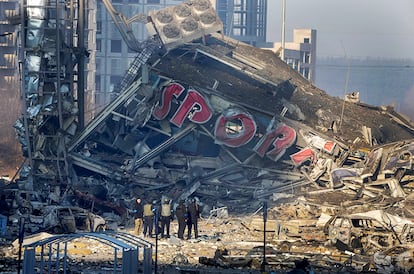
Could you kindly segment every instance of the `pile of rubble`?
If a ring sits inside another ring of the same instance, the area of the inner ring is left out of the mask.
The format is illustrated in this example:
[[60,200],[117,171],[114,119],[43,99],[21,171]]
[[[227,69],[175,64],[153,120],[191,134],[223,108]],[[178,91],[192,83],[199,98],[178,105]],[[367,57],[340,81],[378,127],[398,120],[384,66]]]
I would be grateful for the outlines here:
[[[157,243],[157,253],[152,254],[153,261],[157,260],[159,270],[171,273],[183,273],[183,271],[199,271],[196,273],[259,273],[263,263],[264,236],[266,240],[266,270],[281,273],[293,268],[296,261],[305,258],[309,260],[315,273],[362,273],[370,271],[377,273],[408,273],[414,266],[412,259],[414,248],[410,239],[401,237],[404,233],[401,229],[403,223],[412,225],[408,219],[399,218],[379,210],[373,211],[368,215],[353,213],[336,215],[341,203],[317,205],[310,199],[302,197],[293,201],[285,200],[277,206],[268,209],[268,217],[266,221],[266,233],[264,233],[264,221],[261,208],[249,216],[229,216],[226,208],[212,210],[210,216],[203,216],[199,223],[199,235],[198,239],[180,240],[177,236],[178,224],[173,220],[171,228],[173,234],[167,239],[144,238],[155,247]],[[113,270],[114,248],[88,238],[77,238],[64,247],[68,254],[71,271],[86,271],[83,273],[96,273],[96,271]],[[8,260],[18,257],[18,239],[10,247],[1,249],[3,257]],[[23,244],[53,236],[40,234],[27,238]],[[118,231],[132,233],[132,227],[118,228]],[[351,222],[338,222],[340,217]],[[402,244],[394,245],[399,240]],[[356,236],[359,240],[355,241]]]
[[[17,184],[20,190],[33,190],[47,198],[47,204],[79,206],[103,215],[114,230],[129,224],[129,211],[137,197],[152,201],[167,197],[175,203],[195,196],[200,200],[203,216],[213,215],[223,209],[232,217],[216,218],[213,226],[207,219],[203,228],[215,235],[207,234],[205,239],[196,243],[180,242],[171,244],[171,251],[181,245],[190,249],[184,252],[190,263],[197,263],[197,257],[205,255],[205,263],[220,266],[227,263],[219,253],[213,261],[218,239],[234,255],[251,258],[255,256],[238,250],[245,245],[247,232],[255,246],[259,242],[263,228],[252,228],[253,219],[243,220],[247,216],[255,214],[265,201],[269,202],[272,227],[268,242],[275,246],[275,264],[286,262],[285,253],[296,253],[322,261],[314,254],[323,254],[324,268],[332,268],[338,263],[348,264],[342,258],[355,263],[356,257],[370,267],[372,256],[394,246],[409,246],[412,240],[412,200],[413,178],[414,124],[388,107],[376,107],[331,97],[310,83],[271,52],[249,46],[215,32],[221,26],[215,20],[201,34],[184,35],[182,39],[171,41],[167,34],[163,34],[157,20],[170,20],[170,13],[202,8],[190,1],[179,8],[171,8],[151,14],[153,36],[128,70],[117,97],[80,132],[62,132],[65,128],[57,129],[54,120],[35,122],[50,105],[40,105],[29,119],[30,127],[36,134],[38,127],[56,129],[59,133],[49,140],[40,134],[33,140],[33,164],[29,169],[25,164]],[[31,222],[44,213],[40,210],[36,216],[33,200],[16,204],[16,220],[21,215]],[[28,144],[23,131],[23,123],[16,123],[22,145]],[[207,253],[200,249],[203,243],[212,243]],[[58,161],[42,161],[46,155],[57,157]],[[27,171],[42,175],[34,180]],[[171,256],[166,255],[165,264],[171,264]],[[65,165],[60,165],[60,155],[65,157]],[[191,27],[194,22],[186,21],[185,26]],[[69,126],[75,123],[72,113]],[[336,247],[328,251],[327,243]],[[254,246],[246,244],[250,252]]]

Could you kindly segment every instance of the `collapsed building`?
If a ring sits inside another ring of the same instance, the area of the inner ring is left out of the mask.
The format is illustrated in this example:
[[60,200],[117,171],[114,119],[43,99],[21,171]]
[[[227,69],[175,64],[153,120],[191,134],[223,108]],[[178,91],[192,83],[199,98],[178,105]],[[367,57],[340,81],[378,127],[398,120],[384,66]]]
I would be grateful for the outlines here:
[[[307,194],[311,203],[329,205],[345,214],[356,209],[349,204],[362,204],[369,202],[370,209],[385,209],[406,218],[412,218],[414,214],[408,203],[406,207],[400,206],[412,190],[413,171],[414,125],[407,119],[389,107],[377,107],[331,97],[308,81],[282,61],[273,52],[255,48],[221,34],[221,23],[208,0],[191,0],[173,7],[151,12],[144,21],[151,37],[142,43],[134,43],[137,56],[117,89],[117,96],[92,120],[83,127],[79,114],[83,109],[76,85],[68,85],[66,81],[80,75],[79,65],[84,59],[85,51],[59,39],[60,32],[47,32],[45,25],[56,27],[59,23],[46,16],[36,4],[27,17],[28,36],[32,27],[43,34],[33,36],[40,41],[27,43],[26,62],[27,67],[23,85],[27,110],[24,116],[16,122],[15,127],[28,161],[23,167],[18,184],[22,189],[34,189],[48,197],[54,203],[68,202],[87,207],[93,207],[101,212],[113,212],[120,224],[126,221],[128,211],[136,197],[152,200],[165,196],[175,202],[193,196],[199,197],[207,214],[214,208],[225,208],[233,215],[255,212],[264,201],[276,202],[283,198]],[[65,49],[69,54],[64,56],[59,49]]]

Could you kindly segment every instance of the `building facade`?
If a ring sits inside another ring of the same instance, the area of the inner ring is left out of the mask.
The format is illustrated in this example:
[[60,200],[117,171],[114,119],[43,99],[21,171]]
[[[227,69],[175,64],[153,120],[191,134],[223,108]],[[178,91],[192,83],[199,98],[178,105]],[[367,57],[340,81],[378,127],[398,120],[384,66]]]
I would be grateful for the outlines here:
[[267,5],[267,0],[215,0],[216,4],[216,10],[223,24],[223,30],[225,35],[249,44],[254,46],[258,46],[266,42]]
[[89,82],[88,78],[94,79],[95,68],[94,64],[95,49],[90,46],[95,46],[96,4],[94,0],[87,1],[43,0],[19,1],[19,13],[10,20],[14,25],[18,26],[19,37],[17,46],[14,50],[17,54],[19,65],[19,83],[14,91],[19,95],[22,105],[20,118],[16,120],[13,126],[21,146],[21,150],[26,160],[22,165],[20,176],[21,181],[28,184],[24,187],[31,188],[71,183],[70,168],[65,146],[69,143],[72,137],[85,126],[85,114],[89,112],[89,108],[93,103],[94,82]]
[[0,43],[1,51],[0,56],[1,86],[2,87],[15,81],[16,71],[16,39],[15,26],[10,24],[8,18],[9,18],[15,15],[17,8],[17,4],[18,4],[16,0],[11,0],[9,1],[0,1]]
[[[96,75],[95,77],[96,91],[95,101],[97,110],[102,109],[107,103],[111,101],[112,93],[120,82],[130,64],[138,54],[128,48],[119,31],[115,25],[110,15],[106,9],[102,1],[98,1],[97,16],[96,55]],[[140,14],[148,15],[151,10],[158,10],[170,6],[180,4],[184,0],[111,0],[112,4],[115,10],[123,14],[127,19]],[[148,35],[144,24],[138,22],[132,24],[133,34],[139,41],[143,41],[147,39]]]
[[0,93],[1,97],[0,108],[0,176],[8,175],[11,179],[22,161],[20,146],[16,139],[15,133],[13,128],[13,124],[19,116],[21,111],[21,94],[19,86],[18,67],[18,63],[16,54],[17,36],[16,26],[9,23],[10,18],[16,16],[19,5],[17,0],[4,0],[0,2]]
[[[120,82],[130,64],[136,57],[137,53],[128,48],[102,1],[99,1],[97,11],[96,58],[96,75],[95,77],[96,89],[95,97],[96,109],[101,109],[110,101],[113,95],[112,93]],[[223,24],[223,30],[225,35],[255,46],[259,46],[266,43],[267,0],[209,0],[215,8]],[[142,14],[149,14],[150,11],[164,8],[182,3],[185,0],[111,0],[113,7],[127,18]],[[148,36],[144,23],[132,23],[133,35],[140,41],[146,40]]]
[[293,41],[285,43],[285,47],[286,48],[282,49],[282,44],[279,42],[271,44],[272,50],[279,53],[284,49],[284,61],[288,64],[294,69],[298,71],[302,76],[312,82],[315,82],[316,62],[316,53],[317,31],[313,29],[294,29],[293,34]]

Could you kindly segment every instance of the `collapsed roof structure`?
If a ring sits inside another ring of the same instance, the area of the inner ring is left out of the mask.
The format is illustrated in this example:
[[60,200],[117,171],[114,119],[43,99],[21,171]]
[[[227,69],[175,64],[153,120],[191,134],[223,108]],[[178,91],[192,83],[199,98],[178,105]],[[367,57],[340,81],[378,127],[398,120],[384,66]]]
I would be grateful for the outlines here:
[[[28,74],[25,80],[27,113],[15,126],[30,161],[30,176],[22,175],[22,184],[28,186],[33,181],[35,188],[48,193],[56,186],[62,194],[74,193],[78,200],[93,200],[96,206],[111,210],[121,215],[125,213],[121,200],[130,201],[139,195],[151,200],[164,195],[176,201],[195,195],[211,206],[226,206],[234,213],[248,212],[257,209],[261,200],[273,197],[274,193],[291,192],[309,184],[318,189],[352,189],[356,195],[386,194],[393,197],[403,197],[408,194],[412,180],[413,138],[414,127],[411,122],[389,108],[348,102],[330,96],[310,83],[271,52],[253,47],[220,34],[221,24],[209,0],[189,0],[180,5],[152,12],[147,19],[146,25],[151,37],[137,46],[138,54],[119,87],[117,96],[105,109],[83,128],[78,127],[76,101],[73,87],[65,85],[65,77],[72,77],[73,65],[71,57],[61,60],[58,54],[50,54],[50,45],[40,42],[33,44],[27,55],[28,60],[43,60],[28,68]],[[81,54],[63,42],[56,49],[63,48],[80,59]],[[56,77],[63,77],[57,85],[46,84]],[[54,33],[45,33],[44,38],[56,37]],[[54,72],[49,74],[38,74],[48,69]],[[37,30],[44,28],[40,25],[33,27]],[[383,146],[372,150],[373,145]]]

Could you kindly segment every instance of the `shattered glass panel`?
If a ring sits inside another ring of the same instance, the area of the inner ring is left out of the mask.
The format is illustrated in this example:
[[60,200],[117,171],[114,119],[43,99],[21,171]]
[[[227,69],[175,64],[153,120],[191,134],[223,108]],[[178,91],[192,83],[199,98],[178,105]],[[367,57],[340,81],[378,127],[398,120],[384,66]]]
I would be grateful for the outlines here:
[[46,4],[46,0],[27,0],[27,4],[28,8],[27,9],[27,13],[29,18],[35,18],[44,19],[45,17],[45,8],[43,8]]
[[26,34],[26,47],[31,48],[36,48],[40,47],[43,41],[44,31],[44,26],[45,22],[44,20],[34,19],[30,19],[32,20],[28,20],[28,28]]
[[25,77],[26,85],[26,90],[28,94],[36,94],[38,93],[39,83],[39,75],[35,74],[28,77]]
[[30,72],[39,72],[40,70],[41,61],[41,57],[37,55],[33,54],[28,54],[26,58],[26,62],[27,70]]
[[63,93],[69,93],[70,90],[68,85],[67,84],[63,84],[60,89],[60,92]]
[[37,105],[35,106],[29,107],[27,110],[28,113],[30,118],[32,118],[36,116],[39,112],[41,108],[41,105]]
[[30,171],[31,169],[28,165],[24,163],[22,166],[21,172],[20,173],[20,177],[24,177],[26,178],[30,175]]

